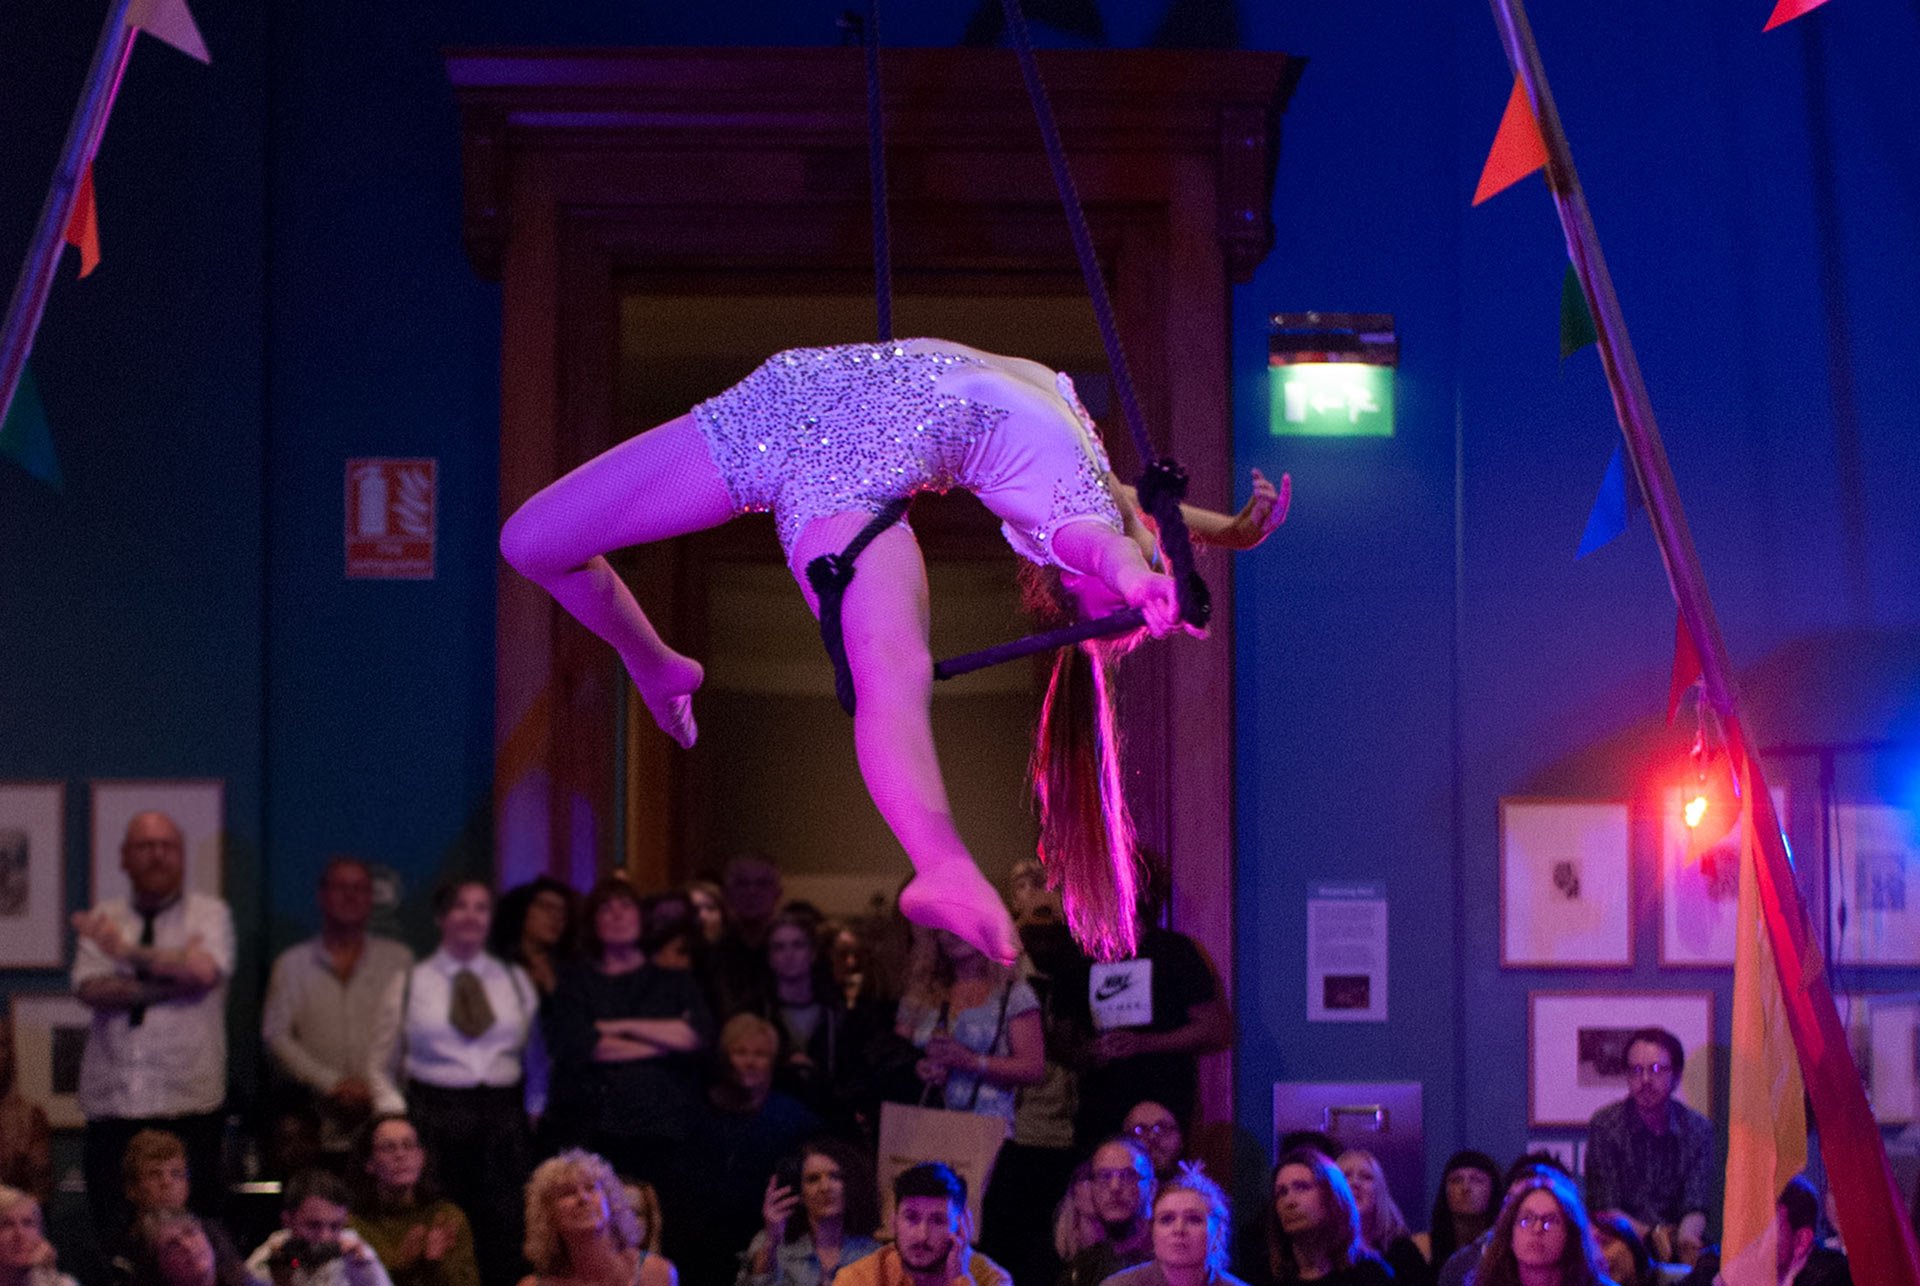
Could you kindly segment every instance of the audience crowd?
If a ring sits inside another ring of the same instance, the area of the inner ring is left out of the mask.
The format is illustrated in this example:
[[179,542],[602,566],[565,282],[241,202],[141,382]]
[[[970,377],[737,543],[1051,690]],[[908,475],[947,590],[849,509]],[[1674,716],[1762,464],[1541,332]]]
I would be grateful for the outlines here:
[[[1262,1203],[1235,1218],[1224,1190],[1192,1155],[1199,1057],[1228,1047],[1233,1024],[1210,963],[1195,941],[1156,925],[1159,887],[1149,879],[1139,957],[1109,965],[1089,961],[1074,945],[1034,863],[1016,866],[1009,895],[1026,952],[1009,970],[944,932],[922,933],[891,917],[839,923],[784,895],[779,867],[759,854],[736,857],[715,880],[650,892],[609,876],[584,895],[545,877],[499,896],[483,881],[451,881],[433,899],[437,940],[426,958],[371,932],[375,883],[367,862],[345,855],[327,862],[317,888],[318,933],[274,962],[260,1026],[270,1077],[259,1102],[260,1182],[238,1189],[226,1149],[226,989],[233,970],[234,926],[224,902],[185,889],[182,833],[164,813],[131,821],[121,853],[130,893],[76,916],[75,994],[94,1014],[79,1078],[91,1244],[55,1248],[42,1223],[54,1176],[46,1114],[15,1092],[10,1041],[0,1039],[0,1286],[73,1286],[62,1265],[96,1286],[993,1286],[1279,1286],[1456,1286],[1710,1286],[1719,1278],[1709,1219],[1716,1164],[1711,1123],[1675,1098],[1685,1049],[1656,1027],[1633,1032],[1623,1052],[1628,1094],[1593,1117],[1582,1184],[1553,1155],[1527,1155],[1506,1168],[1478,1149],[1449,1158],[1425,1229],[1411,1228],[1378,1155],[1319,1133],[1284,1137]],[[879,1151],[888,1102],[960,1114],[1002,1145],[984,1193],[971,1194],[957,1158]],[[1846,1283],[1845,1254],[1823,1236],[1815,1189],[1796,1178],[1779,1197],[1777,1286]],[[278,1192],[277,1228],[250,1227],[236,1192]]]

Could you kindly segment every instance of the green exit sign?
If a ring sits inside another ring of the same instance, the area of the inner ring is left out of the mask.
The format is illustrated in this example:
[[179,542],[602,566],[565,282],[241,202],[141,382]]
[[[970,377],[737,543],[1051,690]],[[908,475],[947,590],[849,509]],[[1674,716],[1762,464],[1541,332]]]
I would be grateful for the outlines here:
[[1356,362],[1303,362],[1270,365],[1270,435],[1277,436],[1392,437],[1394,432],[1394,367]]

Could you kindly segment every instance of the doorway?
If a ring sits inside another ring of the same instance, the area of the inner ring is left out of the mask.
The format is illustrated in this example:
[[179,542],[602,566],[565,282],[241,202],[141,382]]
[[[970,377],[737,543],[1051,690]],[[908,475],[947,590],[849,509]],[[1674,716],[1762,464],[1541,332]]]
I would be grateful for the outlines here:
[[[717,868],[732,854],[752,851],[772,856],[785,875],[787,895],[812,902],[831,915],[861,915],[888,901],[910,868],[867,795],[814,621],[787,572],[768,517],[750,514],[721,530],[679,540],[672,552],[615,560],[637,590],[672,617],[675,642],[696,650],[708,672],[697,705],[701,740],[685,756],[671,750],[626,682],[619,736],[621,861],[640,887],[662,887]],[[762,273],[632,274],[619,279],[614,403],[620,435],[642,432],[737,380],[781,348],[859,340],[873,335],[875,301],[859,279],[769,282]],[[991,880],[1001,884],[1013,862],[1034,852],[1036,829],[1027,794],[1026,767],[1046,671],[1044,663],[1024,660],[935,686],[934,724],[946,781],[962,833]],[[894,288],[897,333],[936,336],[1035,359],[1070,373],[1096,417],[1104,410],[1109,383],[1097,328],[1078,282],[952,273],[904,277]],[[936,656],[971,651],[1027,632],[1014,584],[1017,559],[998,534],[996,521],[969,495],[917,500],[913,520],[929,565]],[[665,571],[672,590],[643,581]]]

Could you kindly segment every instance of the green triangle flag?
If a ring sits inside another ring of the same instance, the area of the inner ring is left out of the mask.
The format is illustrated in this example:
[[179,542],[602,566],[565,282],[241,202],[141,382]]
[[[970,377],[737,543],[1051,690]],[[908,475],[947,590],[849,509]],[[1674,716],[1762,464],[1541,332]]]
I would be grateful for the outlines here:
[[1597,343],[1596,327],[1574,266],[1569,262],[1563,280],[1560,313],[1559,348],[1562,361],[1582,348]]
[[22,370],[20,381],[0,432],[0,453],[10,457],[35,478],[57,491],[64,491],[64,483],[54,448],[50,427],[30,369]]

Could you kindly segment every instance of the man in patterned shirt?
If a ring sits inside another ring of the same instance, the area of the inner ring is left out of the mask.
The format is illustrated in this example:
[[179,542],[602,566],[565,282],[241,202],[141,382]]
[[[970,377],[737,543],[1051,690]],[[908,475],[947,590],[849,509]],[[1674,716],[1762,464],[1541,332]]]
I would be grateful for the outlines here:
[[1675,1035],[1661,1028],[1644,1028],[1630,1035],[1626,1052],[1629,1096],[1594,1113],[1589,1126],[1585,1173],[1588,1208],[1596,1212],[1615,1209],[1628,1216],[1658,1259],[1692,1263],[1705,1240],[1715,1161],[1713,1126],[1704,1116],[1672,1098],[1686,1061],[1683,1046]]

